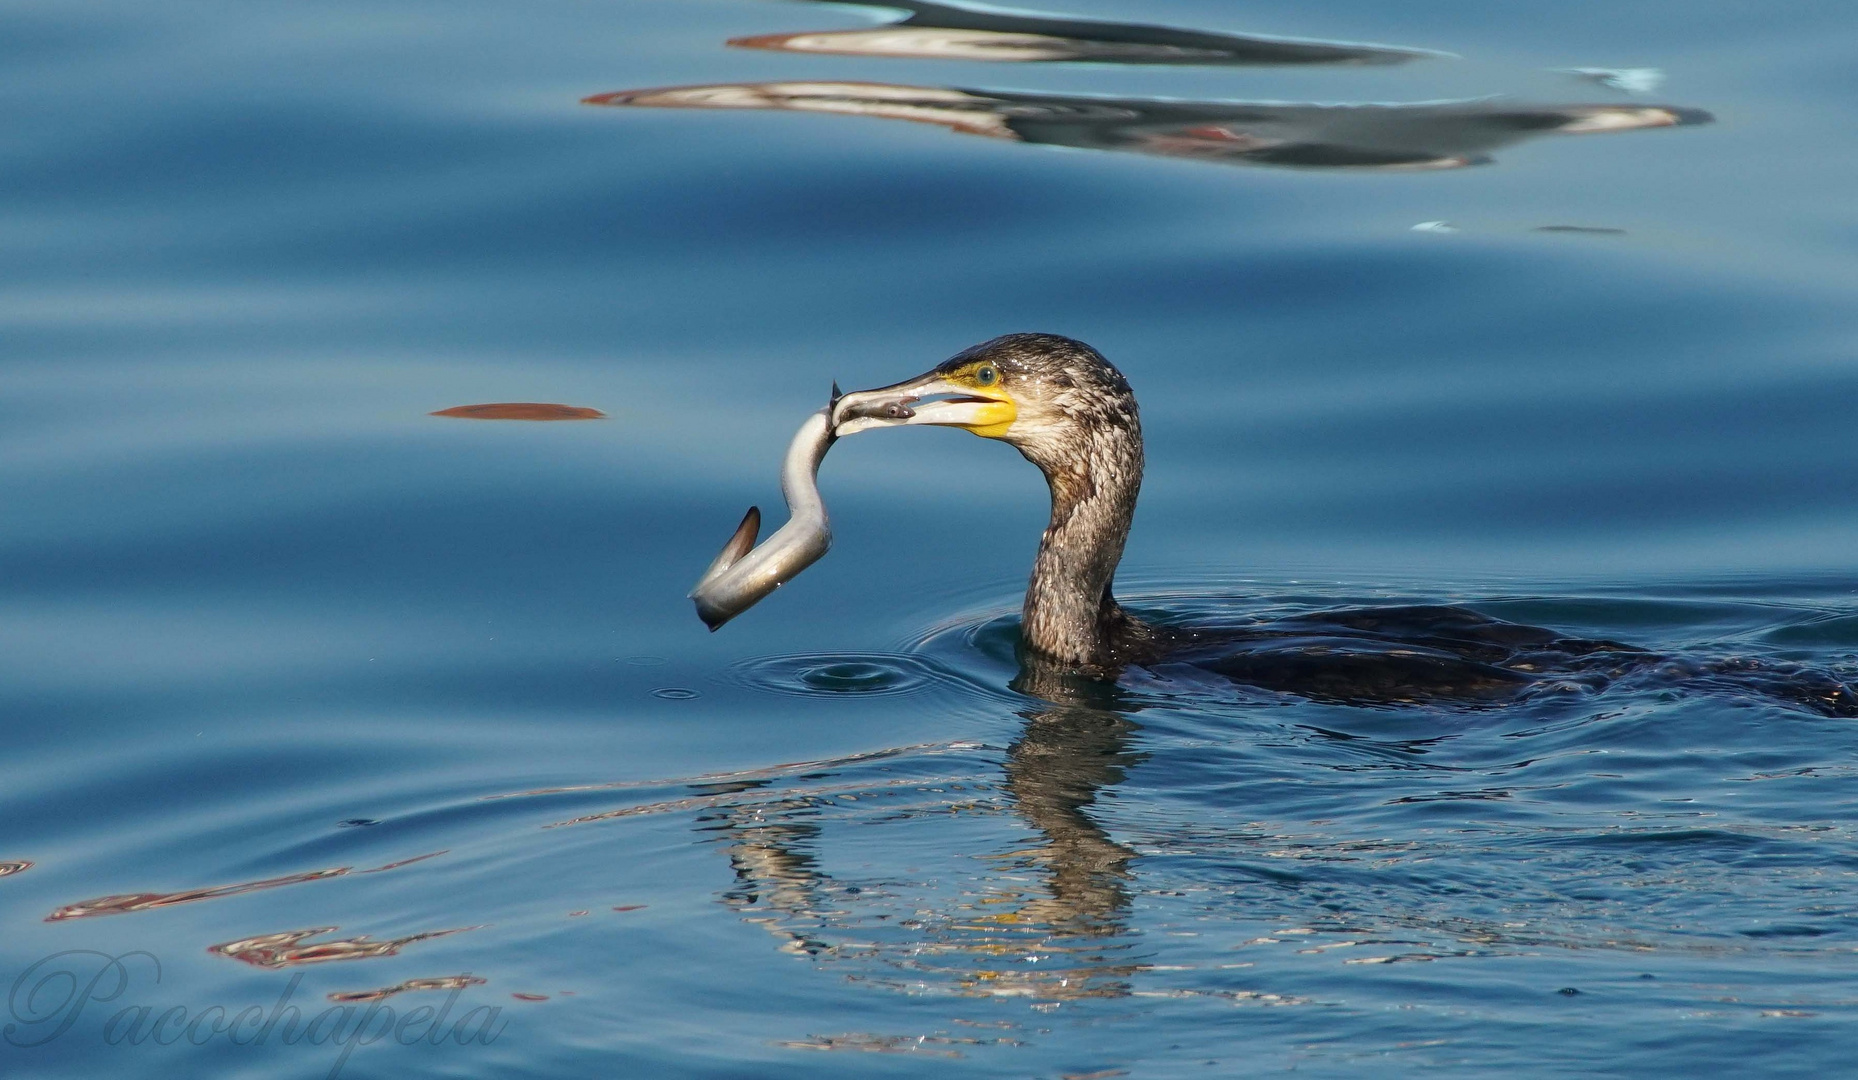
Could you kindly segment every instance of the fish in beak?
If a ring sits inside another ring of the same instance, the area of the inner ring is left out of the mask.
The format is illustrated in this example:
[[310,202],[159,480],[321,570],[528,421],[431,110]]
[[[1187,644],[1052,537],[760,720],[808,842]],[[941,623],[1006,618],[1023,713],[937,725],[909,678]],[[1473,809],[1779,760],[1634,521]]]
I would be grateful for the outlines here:
[[1006,435],[1018,417],[1018,405],[1002,384],[1001,374],[993,364],[985,361],[958,363],[953,361],[921,376],[886,387],[844,394],[835,399],[830,411],[833,434],[840,437],[882,427],[921,425],[956,426],[983,437],[998,438]]
[[704,623],[712,632],[786,583],[824,555],[831,545],[830,521],[816,484],[817,469],[835,439],[828,418],[829,408],[810,414],[792,440],[782,466],[781,486],[791,519],[775,533],[757,546],[761,517],[758,507],[751,507],[734,534],[688,595]]

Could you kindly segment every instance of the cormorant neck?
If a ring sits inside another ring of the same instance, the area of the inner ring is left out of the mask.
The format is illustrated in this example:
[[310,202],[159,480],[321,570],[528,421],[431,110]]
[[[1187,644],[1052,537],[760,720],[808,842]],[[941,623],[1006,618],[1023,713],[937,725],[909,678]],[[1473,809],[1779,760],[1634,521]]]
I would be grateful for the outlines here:
[[1111,585],[1131,524],[1141,481],[1144,458],[1139,423],[1131,413],[1125,423],[1080,425],[1079,434],[1057,446],[1020,446],[1023,454],[1041,468],[1051,489],[1051,518],[1038,551],[1024,605],[1022,631],[1027,646],[1037,653],[1066,665],[1113,668],[1140,658],[1154,638],[1154,630],[1125,613],[1112,597]]

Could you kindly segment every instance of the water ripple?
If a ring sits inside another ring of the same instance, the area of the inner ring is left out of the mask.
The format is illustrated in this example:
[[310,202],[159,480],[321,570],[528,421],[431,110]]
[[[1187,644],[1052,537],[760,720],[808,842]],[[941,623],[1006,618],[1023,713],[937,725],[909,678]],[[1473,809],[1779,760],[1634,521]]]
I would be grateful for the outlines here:
[[744,661],[733,670],[737,682],[750,688],[800,696],[823,697],[843,695],[886,696],[920,693],[950,680],[927,661],[912,656],[891,654],[820,654],[764,657]]

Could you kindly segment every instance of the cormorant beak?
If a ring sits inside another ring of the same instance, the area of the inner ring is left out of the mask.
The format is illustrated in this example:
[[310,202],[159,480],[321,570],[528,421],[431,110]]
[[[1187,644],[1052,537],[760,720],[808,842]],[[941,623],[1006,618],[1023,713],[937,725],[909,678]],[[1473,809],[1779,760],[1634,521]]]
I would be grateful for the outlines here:
[[933,372],[886,387],[840,395],[834,399],[830,413],[834,436],[840,437],[882,427],[921,425],[958,426],[984,437],[1001,438],[1017,419],[1018,407],[1009,393],[999,385],[983,387],[950,381],[938,372]]

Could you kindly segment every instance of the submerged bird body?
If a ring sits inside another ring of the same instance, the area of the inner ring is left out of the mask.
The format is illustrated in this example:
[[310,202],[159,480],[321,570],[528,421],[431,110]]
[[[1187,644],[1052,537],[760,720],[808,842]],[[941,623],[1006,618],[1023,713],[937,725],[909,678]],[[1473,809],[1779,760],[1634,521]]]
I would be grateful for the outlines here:
[[1042,471],[1051,491],[1051,515],[1036,555],[1022,610],[1021,637],[1029,661],[1099,679],[1115,679],[1126,667],[1179,660],[1244,684],[1325,700],[1361,704],[1496,704],[1538,691],[1598,686],[1649,674],[1723,682],[1831,715],[1858,716],[1858,696],[1835,677],[1795,666],[1666,657],[1616,642],[1568,637],[1547,629],[1506,622],[1455,606],[1386,607],[1318,613],[1235,627],[1183,627],[1151,624],[1127,612],[1112,595],[1113,578],[1132,524],[1144,466],[1140,413],[1128,381],[1109,361],[1083,342],[1055,335],[1021,333],[999,337],[964,351],[916,379],[837,397],[829,412],[833,435],[840,437],[884,426],[951,425],[1009,443]]

